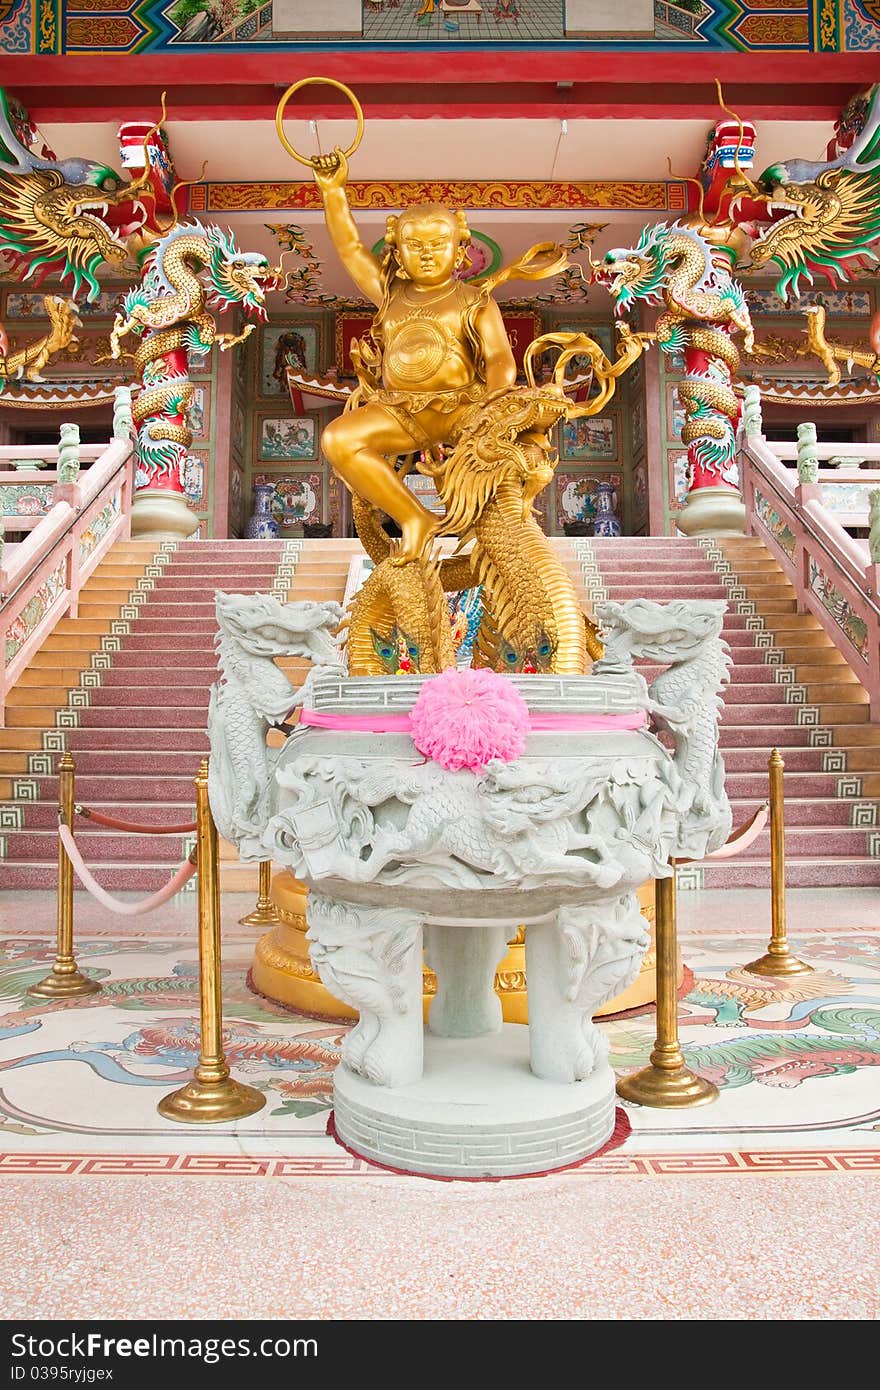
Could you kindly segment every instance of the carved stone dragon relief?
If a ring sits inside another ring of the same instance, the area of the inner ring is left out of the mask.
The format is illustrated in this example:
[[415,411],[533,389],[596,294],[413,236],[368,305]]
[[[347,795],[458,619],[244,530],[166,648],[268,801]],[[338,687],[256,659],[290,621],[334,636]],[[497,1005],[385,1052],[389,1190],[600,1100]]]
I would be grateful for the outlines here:
[[[724,602],[604,604],[598,612],[607,650],[587,684],[630,672],[634,709],[645,708],[671,749],[649,731],[568,733],[551,746],[537,737],[517,762],[489,762],[481,774],[451,772],[419,758],[405,734],[353,735],[299,726],[276,752],[265,747],[268,728],[285,724],[294,705],[307,704],[323,674],[341,672],[329,630],[339,619],[338,606],[219,595],[221,683],[213,689],[210,709],[211,803],[221,833],[237,844],[244,858],[282,861],[309,886],[309,936],[313,961],[328,989],[360,1011],[361,1023],[346,1046],[346,1064],[376,1084],[399,1085],[421,1073],[421,928],[432,921],[525,921],[531,1016],[544,1020],[533,1036],[532,1070],[563,1082],[583,1079],[604,1059],[602,1038],[591,1022],[592,1012],[633,980],[649,939],[634,891],[645,879],[669,876],[671,858],[700,858],[726,840],[731,823],[716,725],[730,658],[721,636]],[[277,666],[276,657],[297,654],[319,664],[297,692]],[[633,670],[634,659],[663,667],[648,686]]]

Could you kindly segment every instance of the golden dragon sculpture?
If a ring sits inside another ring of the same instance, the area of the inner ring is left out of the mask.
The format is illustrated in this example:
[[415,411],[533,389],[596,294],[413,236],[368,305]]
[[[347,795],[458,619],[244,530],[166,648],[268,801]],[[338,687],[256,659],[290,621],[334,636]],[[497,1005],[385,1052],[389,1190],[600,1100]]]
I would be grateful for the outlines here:
[[[412,670],[428,674],[456,664],[444,594],[481,586],[483,613],[473,652],[473,664],[508,672],[553,672],[580,675],[604,650],[595,623],[583,612],[569,574],[535,519],[532,503],[553,478],[558,458],[550,433],[561,420],[599,412],[613,395],[616,380],[642,352],[647,339],[623,329],[616,358],[610,361],[598,343],[581,333],[546,334],[530,345],[525,358],[527,385],[500,392],[474,405],[464,419],[456,446],[449,451],[437,450],[422,456],[417,469],[433,478],[445,510],[437,535],[459,537],[458,551],[451,556],[395,563],[392,542],[381,526],[379,513],[362,499],[353,498],[353,515],[359,536],[376,567],[354,598],[344,623],[349,669],[353,674],[378,675],[395,671],[398,640],[404,644]],[[588,402],[576,406],[565,392],[565,368],[573,357],[590,357],[595,389]],[[550,383],[536,384],[534,363],[549,349],[560,349]]]
[[34,382],[43,381],[42,371],[50,357],[76,342],[76,329],[82,325],[74,302],[57,295],[44,295],[42,300],[51,325],[49,333],[20,347],[11,349],[4,333],[0,335],[0,393],[6,380],[23,379]]
[[17,118],[6,94],[0,90],[0,251],[22,279],[38,286],[48,275],[70,284],[74,298],[85,290],[90,300],[96,298],[100,290],[98,271],[105,266],[136,273],[134,254],[150,214],[144,199],[150,195],[150,173],[128,183],[107,165],[77,156],[61,160],[35,155],[20,139],[22,115]]
[[[149,163],[142,177],[126,183],[120,175],[102,163],[79,157],[58,160],[48,151],[36,155],[25,142],[36,137],[25,112],[0,89],[0,253],[19,283],[38,286],[49,276],[70,287],[72,302],[83,293],[90,302],[100,294],[99,269],[103,266],[137,275],[136,254],[142,248],[150,219],[151,173]],[[50,323],[49,334],[11,352],[6,334],[0,328],[0,382],[18,377],[36,381],[50,357],[70,345],[79,324],[74,303],[54,294],[42,298]]]

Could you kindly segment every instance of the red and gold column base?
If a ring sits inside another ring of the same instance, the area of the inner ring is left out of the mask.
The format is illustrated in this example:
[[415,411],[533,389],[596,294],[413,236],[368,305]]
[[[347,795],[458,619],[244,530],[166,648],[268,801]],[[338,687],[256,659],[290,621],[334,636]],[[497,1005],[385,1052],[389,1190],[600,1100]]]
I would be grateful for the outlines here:
[[[358,1015],[328,991],[311,965],[306,937],[306,887],[286,869],[273,876],[270,893],[280,921],[257,942],[251,974],[252,985],[260,994],[304,1014],[336,1020],[353,1021]],[[501,1000],[504,1022],[525,1024],[528,1020],[525,963],[524,930],[521,926],[509,944],[509,952],[496,971],[495,988]],[[650,881],[640,887],[638,894],[643,914],[652,924],[652,939],[637,978],[627,989],[596,1012],[598,1018],[653,1004],[656,998],[656,962],[653,937],[654,903],[654,884]],[[435,975],[426,967],[423,973],[424,1010],[426,1019],[431,998],[436,991]]]

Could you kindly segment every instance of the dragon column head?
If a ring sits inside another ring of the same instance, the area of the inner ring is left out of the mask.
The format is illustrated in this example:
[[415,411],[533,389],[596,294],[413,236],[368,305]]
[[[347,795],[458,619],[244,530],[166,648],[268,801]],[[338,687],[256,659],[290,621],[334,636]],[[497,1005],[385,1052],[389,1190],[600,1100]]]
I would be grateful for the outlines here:
[[265,296],[267,292],[280,288],[282,281],[280,269],[271,266],[267,258],[260,253],[239,251],[231,232],[224,233],[216,224],[204,229],[211,248],[209,303],[222,310],[233,304],[240,304],[245,311],[265,322],[267,315]]
[[667,268],[669,228],[664,222],[644,227],[636,246],[631,248],[611,248],[594,271],[593,279],[605,286],[615,301],[615,313],[620,315],[637,303],[658,304],[662,302],[663,279]]

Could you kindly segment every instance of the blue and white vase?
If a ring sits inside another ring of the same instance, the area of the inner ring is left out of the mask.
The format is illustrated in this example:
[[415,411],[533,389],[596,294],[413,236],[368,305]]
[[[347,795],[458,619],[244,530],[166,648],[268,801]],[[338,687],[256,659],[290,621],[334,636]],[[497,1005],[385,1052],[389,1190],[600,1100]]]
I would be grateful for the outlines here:
[[597,495],[596,512],[593,524],[593,534],[597,537],[619,537],[622,533],[622,526],[620,520],[615,512],[615,491],[613,485],[606,481],[602,481],[597,484]]
[[272,513],[272,502],[275,490],[273,483],[259,483],[253,487],[255,500],[253,513],[245,524],[243,536],[250,539],[275,539],[279,537],[279,526]]

